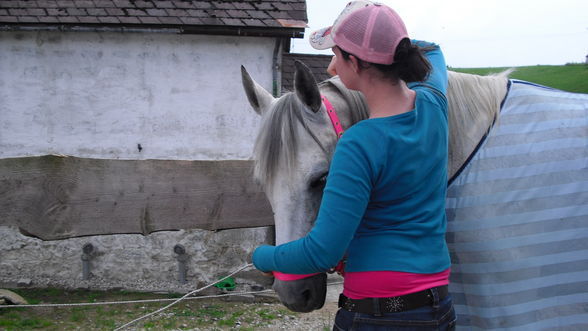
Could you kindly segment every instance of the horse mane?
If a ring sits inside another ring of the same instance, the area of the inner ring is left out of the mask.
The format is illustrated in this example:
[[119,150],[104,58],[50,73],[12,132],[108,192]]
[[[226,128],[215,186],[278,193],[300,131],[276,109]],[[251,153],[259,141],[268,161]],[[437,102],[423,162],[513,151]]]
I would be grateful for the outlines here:
[[488,132],[494,122],[498,119],[501,103],[506,95],[508,75],[514,70],[511,69],[498,74],[483,76],[448,71],[448,88],[447,92],[448,106],[449,144],[449,162],[451,175],[468,158],[484,135]]
[[369,112],[366,101],[362,94],[363,93],[346,88],[339,78],[339,76],[336,76],[329,79],[319,83],[319,88],[329,85],[333,86],[342,96],[346,101],[350,108],[349,111],[349,118],[351,125],[356,123],[369,117]]

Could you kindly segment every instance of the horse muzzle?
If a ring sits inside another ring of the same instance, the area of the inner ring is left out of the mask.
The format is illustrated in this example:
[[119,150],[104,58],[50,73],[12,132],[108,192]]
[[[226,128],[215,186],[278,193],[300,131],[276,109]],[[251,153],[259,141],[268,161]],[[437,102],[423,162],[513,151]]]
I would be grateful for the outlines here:
[[307,278],[290,281],[283,281],[276,278],[274,281],[273,288],[278,295],[283,305],[294,312],[310,312],[322,308],[325,302],[327,283],[327,276],[324,272]]

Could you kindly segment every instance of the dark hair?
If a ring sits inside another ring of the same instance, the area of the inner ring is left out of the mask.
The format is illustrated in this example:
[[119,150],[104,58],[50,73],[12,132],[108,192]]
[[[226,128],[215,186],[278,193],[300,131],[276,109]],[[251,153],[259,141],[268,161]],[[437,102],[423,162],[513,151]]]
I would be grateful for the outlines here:
[[[424,54],[425,49],[411,43],[408,38],[404,38],[400,42],[396,49],[394,57],[394,63],[387,65],[367,62],[360,59],[354,55],[358,60],[360,66],[363,70],[369,67],[374,67],[386,77],[396,82],[400,79],[407,83],[414,82],[421,82],[425,80],[431,71],[431,66]],[[349,56],[353,54],[347,52],[343,49],[339,48],[345,60],[349,60]]]

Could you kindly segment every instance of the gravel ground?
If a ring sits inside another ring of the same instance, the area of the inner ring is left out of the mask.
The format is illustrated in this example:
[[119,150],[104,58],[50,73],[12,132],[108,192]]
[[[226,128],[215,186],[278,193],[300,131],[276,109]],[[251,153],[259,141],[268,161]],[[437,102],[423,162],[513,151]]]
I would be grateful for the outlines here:
[[254,329],[256,330],[265,330],[263,331],[277,330],[331,330],[336,311],[337,311],[337,304],[333,302],[328,302],[322,309],[308,313],[302,314],[298,314],[295,316],[286,316],[285,318],[274,320],[270,325]]

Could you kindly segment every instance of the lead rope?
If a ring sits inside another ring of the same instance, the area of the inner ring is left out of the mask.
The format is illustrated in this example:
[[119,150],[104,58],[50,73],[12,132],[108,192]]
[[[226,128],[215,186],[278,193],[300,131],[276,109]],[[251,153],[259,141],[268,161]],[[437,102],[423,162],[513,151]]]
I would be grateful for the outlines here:
[[178,303],[191,295],[201,291],[210,287],[219,282],[221,282],[243,270],[253,266],[253,264],[247,264],[230,274],[226,276],[221,279],[207,285],[203,287],[190,292],[173,302],[168,305],[153,312],[145,315],[129,322],[113,330],[116,331],[121,330],[133,324],[146,318],[159,313]]

